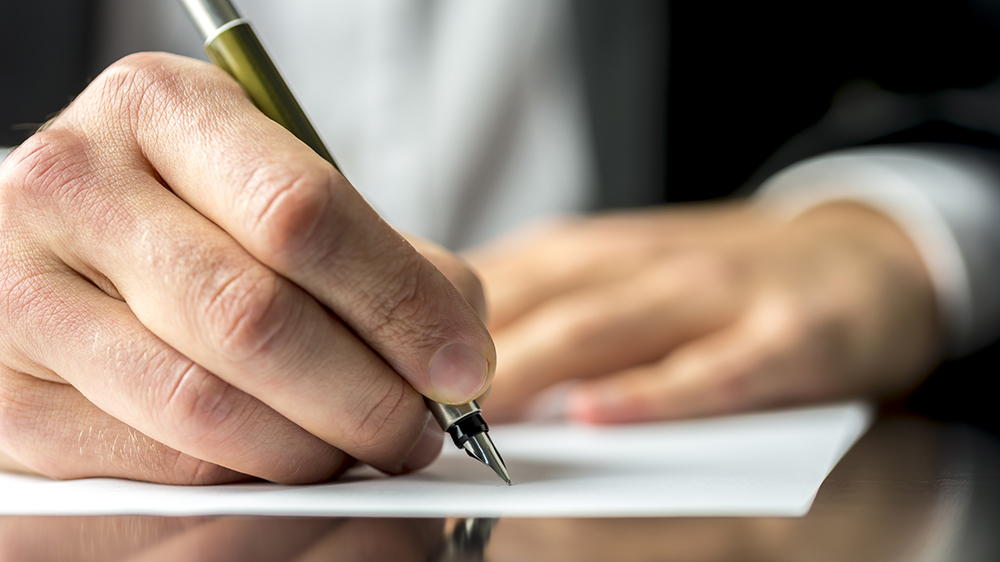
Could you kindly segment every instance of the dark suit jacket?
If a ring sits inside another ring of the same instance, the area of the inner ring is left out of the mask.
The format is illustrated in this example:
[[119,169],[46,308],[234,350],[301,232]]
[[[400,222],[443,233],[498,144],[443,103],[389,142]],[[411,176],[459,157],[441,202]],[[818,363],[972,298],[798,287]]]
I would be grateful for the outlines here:
[[[722,198],[746,191],[781,168],[806,157],[848,146],[913,142],[946,142],[1000,151],[1000,2],[989,0],[839,0],[835,2],[699,2],[695,0],[574,0],[574,21],[598,159],[603,207],[621,207]],[[0,144],[17,144],[80,91],[93,73],[91,55],[95,37],[93,0],[0,0]],[[947,363],[912,399],[911,405],[941,417],[966,419],[1000,430],[982,375],[996,373],[1000,348],[994,347],[973,357],[989,361],[986,368],[971,367],[969,361]]]

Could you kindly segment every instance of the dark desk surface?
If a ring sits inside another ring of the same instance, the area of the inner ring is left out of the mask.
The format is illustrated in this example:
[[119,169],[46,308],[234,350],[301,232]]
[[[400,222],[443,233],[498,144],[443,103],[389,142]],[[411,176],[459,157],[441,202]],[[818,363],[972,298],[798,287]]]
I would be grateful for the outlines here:
[[0,562],[81,561],[310,561],[467,560],[516,561],[614,561],[618,562],[739,560],[756,561],[1000,561],[1000,439],[966,427],[940,424],[915,418],[883,417],[842,460],[822,486],[810,514],[801,518],[566,519],[501,519],[497,520],[264,518],[222,517],[0,517]]

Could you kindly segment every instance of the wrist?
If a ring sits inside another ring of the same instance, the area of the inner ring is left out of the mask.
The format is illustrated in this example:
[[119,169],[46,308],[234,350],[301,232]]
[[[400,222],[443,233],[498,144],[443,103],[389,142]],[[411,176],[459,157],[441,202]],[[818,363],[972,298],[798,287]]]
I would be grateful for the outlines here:
[[942,358],[944,346],[944,327],[938,309],[932,277],[919,249],[903,228],[885,214],[864,204],[848,201],[832,201],[809,209],[790,221],[784,234],[785,242],[799,247],[797,255],[806,265],[815,298],[826,317],[837,319],[831,323],[843,327],[850,362],[849,369],[857,376],[876,377],[886,382],[881,392],[892,392],[911,387]]

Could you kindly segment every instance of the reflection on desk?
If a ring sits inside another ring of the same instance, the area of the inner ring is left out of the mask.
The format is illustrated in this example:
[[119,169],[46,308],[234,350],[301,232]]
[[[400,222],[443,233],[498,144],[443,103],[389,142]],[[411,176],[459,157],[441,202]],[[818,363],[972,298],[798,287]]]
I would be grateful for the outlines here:
[[1000,556],[1000,447],[1000,439],[960,426],[947,426],[912,418],[881,418],[823,483],[810,514],[801,518],[568,519],[445,520],[356,518],[350,519],[238,517],[0,517],[0,562],[97,561],[327,561],[439,560],[542,561],[707,561],[711,560],[1000,561]]

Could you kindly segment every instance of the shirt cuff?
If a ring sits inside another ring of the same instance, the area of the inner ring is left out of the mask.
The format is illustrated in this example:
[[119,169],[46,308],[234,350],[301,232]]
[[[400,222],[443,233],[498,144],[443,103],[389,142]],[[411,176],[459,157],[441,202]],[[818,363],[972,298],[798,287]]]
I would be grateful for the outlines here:
[[979,149],[924,145],[907,147],[866,147],[828,154],[795,164],[767,180],[756,193],[759,203],[790,218],[818,205],[835,200],[849,200],[866,204],[882,212],[898,223],[916,245],[929,271],[953,355],[964,355],[991,341],[1000,331],[1000,240],[1000,174],[988,164]]

